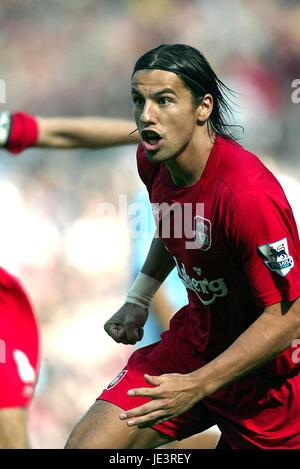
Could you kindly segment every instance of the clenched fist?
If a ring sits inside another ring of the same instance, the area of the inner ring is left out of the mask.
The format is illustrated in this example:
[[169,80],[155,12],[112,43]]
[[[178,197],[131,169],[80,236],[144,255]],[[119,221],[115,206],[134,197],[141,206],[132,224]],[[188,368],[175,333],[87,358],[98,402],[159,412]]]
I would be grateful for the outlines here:
[[105,331],[118,343],[129,344],[133,345],[142,339],[144,332],[144,326],[148,317],[149,311],[134,303],[126,303],[105,323],[104,327]]

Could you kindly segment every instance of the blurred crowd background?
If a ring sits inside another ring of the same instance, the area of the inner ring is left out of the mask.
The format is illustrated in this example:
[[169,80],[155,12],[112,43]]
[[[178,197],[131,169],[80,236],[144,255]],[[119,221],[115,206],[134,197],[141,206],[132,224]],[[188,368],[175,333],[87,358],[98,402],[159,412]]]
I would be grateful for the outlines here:
[[[234,109],[235,121],[244,127],[244,133],[240,132],[240,141],[259,155],[280,179],[300,222],[300,160],[299,117],[300,105],[292,101],[292,81],[300,77],[300,2],[296,0],[133,0],[1,0],[0,17],[0,79],[6,83],[6,103],[0,104],[0,110],[23,110],[40,116],[71,115],[102,115],[114,117],[131,117],[130,78],[135,61],[145,51],[162,43],[187,43],[201,50],[208,59],[220,78],[236,92]],[[102,202],[111,202],[118,208],[120,194],[127,194],[129,201],[141,187],[136,171],[134,146],[107,150],[29,150],[17,158],[10,157],[4,151],[0,151],[0,264],[20,277],[30,294],[39,319],[42,337],[42,364],[36,397],[30,408],[30,432],[34,447],[45,448],[62,447],[73,425],[123,365],[133,348],[116,344],[103,332],[103,324],[122,304],[132,270],[130,229],[125,217],[100,214],[99,207]]]

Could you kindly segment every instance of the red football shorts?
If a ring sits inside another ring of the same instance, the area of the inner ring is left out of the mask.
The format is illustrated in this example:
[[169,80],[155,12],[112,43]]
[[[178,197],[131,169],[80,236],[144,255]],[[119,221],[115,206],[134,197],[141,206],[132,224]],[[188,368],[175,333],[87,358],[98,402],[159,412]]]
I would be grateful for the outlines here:
[[[257,448],[266,449],[300,449],[300,374],[296,373],[288,378],[269,376],[265,369],[261,369],[238,382],[232,384],[203,400],[187,412],[169,421],[153,426],[153,428],[174,439],[179,440],[200,432],[216,424],[220,429],[225,440],[231,449],[253,449]],[[161,341],[144,348],[139,349],[132,354],[125,367],[106,388],[98,398],[109,402],[125,410],[137,407],[147,402],[147,398],[127,395],[128,389],[151,386],[144,379],[143,374],[158,375],[166,373],[177,373],[186,374],[200,368],[203,364],[200,350],[195,348],[187,338],[187,333],[184,329],[184,316],[189,313],[185,306],[173,318],[170,325],[170,330],[161,336]]]
[[20,407],[28,405],[32,398],[37,378],[39,351],[38,329],[32,308],[27,296],[18,280],[13,276],[0,268],[0,384],[0,408]]

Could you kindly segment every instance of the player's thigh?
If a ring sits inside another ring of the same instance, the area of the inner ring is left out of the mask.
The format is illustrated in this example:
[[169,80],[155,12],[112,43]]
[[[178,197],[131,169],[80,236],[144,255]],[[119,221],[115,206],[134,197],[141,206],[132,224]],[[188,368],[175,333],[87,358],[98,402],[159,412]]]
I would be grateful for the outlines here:
[[12,408],[0,409],[0,449],[25,449],[29,447],[28,438],[26,427],[26,423],[27,413],[25,408],[20,407],[18,408]]
[[132,428],[127,426],[126,422],[120,420],[119,416],[122,410],[121,408],[108,402],[99,399],[76,426],[72,432],[66,445],[67,449],[119,449],[152,448],[165,444],[172,439],[151,428],[139,429],[136,427]]

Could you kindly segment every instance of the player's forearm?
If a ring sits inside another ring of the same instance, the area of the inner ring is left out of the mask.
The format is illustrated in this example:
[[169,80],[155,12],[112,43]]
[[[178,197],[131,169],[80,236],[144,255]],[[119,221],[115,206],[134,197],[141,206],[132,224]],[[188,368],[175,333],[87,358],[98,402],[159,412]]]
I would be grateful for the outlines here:
[[127,295],[126,302],[129,303],[133,303],[137,304],[147,310],[155,294],[165,279],[174,267],[175,263],[172,257],[169,253],[160,239],[154,237],[146,260],[141,270]]
[[141,270],[141,272],[161,282],[163,282],[175,266],[175,262],[172,256],[166,248],[164,244],[159,237],[154,237],[152,242],[145,262]]
[[200,369],[192,373],[196,381],[199,381],[199,398],[202,399],[232,382],[238,380],[255,369],[260,367],[272,359],[281,351],[290,346],[293,340],[300,336],[300,315],[299,298],[290,308],[287,313],[282,311],[279,304],[268,308],[230,347],[215,359]]
[[136,127],[133,121],[109,118],[93,117],[69,118],[46,118],[38,117],[22,112],[11,112],[0,112],[0,147],[3,147],[13,154],[18,154],[30,147],[69,148],[100,148],[119,145],[134,144],[139,142],[139,133],[134,131]]
[[37,146],[47,147],[72,148],[88,147],[91,148],[98,148],[116,145],[134,144],[139,142],[139,135],[137,131],[130,135],[129,134],[134,131],[136,127],[133,121],[109,118],[85,117],[71,118],[67,117],[63,118],[49,118],[37,117],[38,129],[38,137]]

